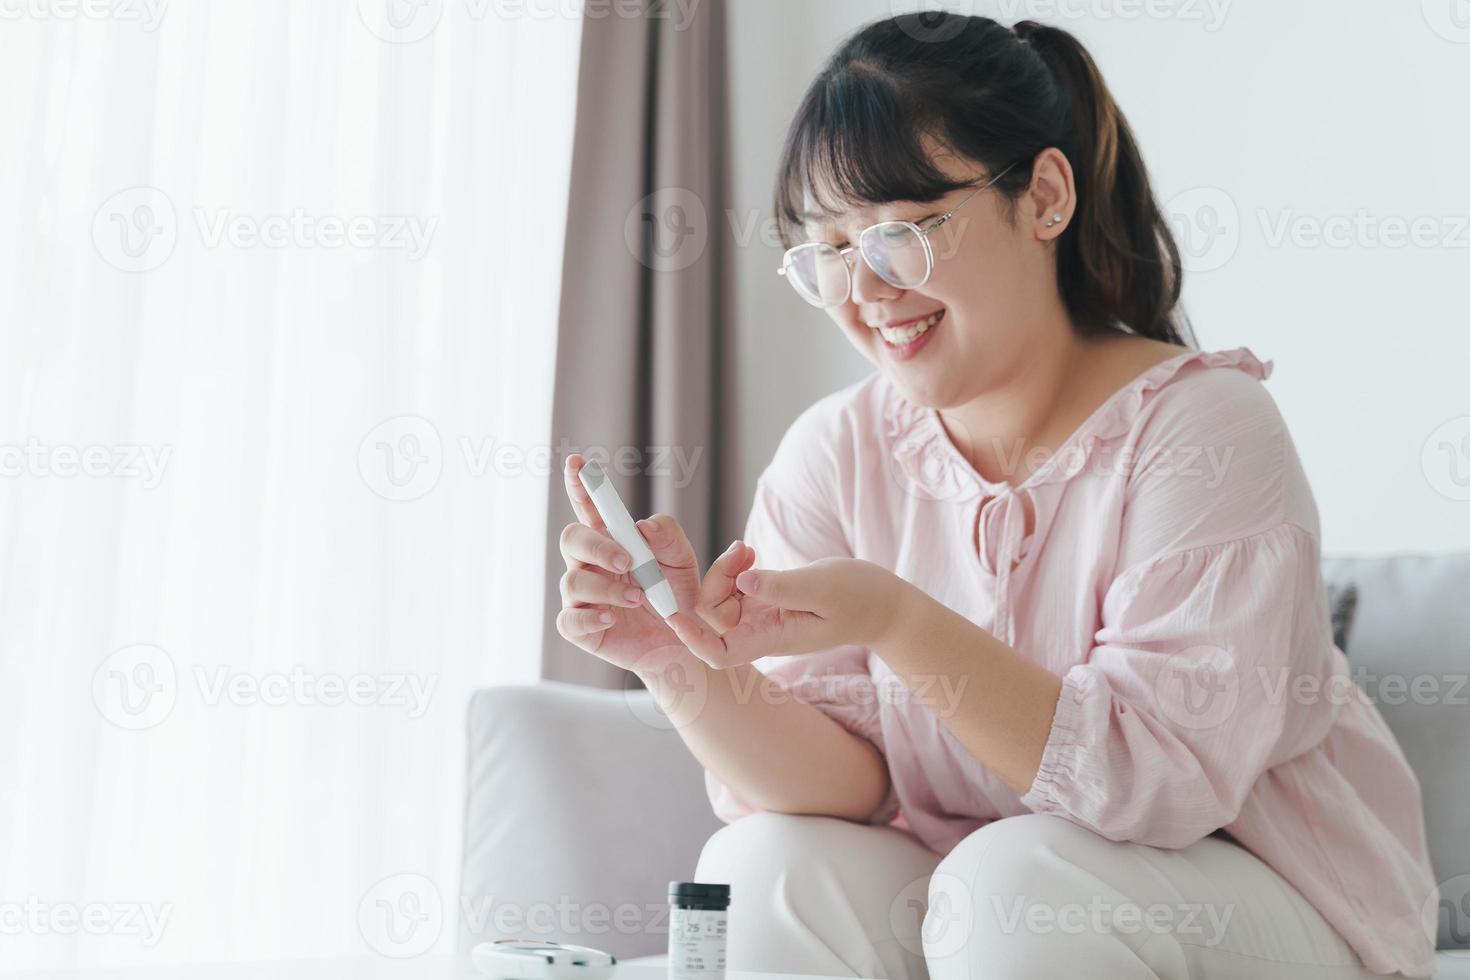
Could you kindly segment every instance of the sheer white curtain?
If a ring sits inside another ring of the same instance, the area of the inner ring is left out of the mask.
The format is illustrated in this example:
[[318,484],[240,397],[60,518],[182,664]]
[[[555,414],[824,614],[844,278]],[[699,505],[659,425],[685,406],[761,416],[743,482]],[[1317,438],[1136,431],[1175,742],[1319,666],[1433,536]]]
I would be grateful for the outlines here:
[[0,35],[0,472],[0,968],[59,967],[451,950],[456,922],[466,696],[478,686],[535,679],[541,627],[550,391],[580,29],[574,6],[390,0],[118,2],[8,5]]

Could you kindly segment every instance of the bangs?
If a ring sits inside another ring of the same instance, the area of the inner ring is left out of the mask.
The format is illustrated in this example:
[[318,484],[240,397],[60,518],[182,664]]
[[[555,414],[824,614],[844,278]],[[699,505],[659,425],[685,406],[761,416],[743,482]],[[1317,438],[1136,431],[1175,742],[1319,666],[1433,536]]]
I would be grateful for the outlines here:
[[775,197],[776,228],[784,247],[801,240],[804,222],[829,222],[851,207],[900,201],[930,202],[972,182],[951,178],[931,159],[931,147],[948,148],[947,142],[918,105],[902,98],[893,81],[862,62],[851,62],[822,74],[808,91],[794,118],[778,167]]

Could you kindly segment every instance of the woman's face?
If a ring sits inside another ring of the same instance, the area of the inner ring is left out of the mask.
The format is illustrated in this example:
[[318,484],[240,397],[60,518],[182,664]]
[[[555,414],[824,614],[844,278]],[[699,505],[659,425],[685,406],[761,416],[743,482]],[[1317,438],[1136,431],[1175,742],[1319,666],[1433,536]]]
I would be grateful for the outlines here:
[[[950,408],[969,402],[1004,379],[1021,357],[1029,340],[1036,341],[1043,318],[1053,316],[1059,300],[1051,241],[1066,223],[1043,229],[1044,218],[1058,207],[1070,218],[1070,194],[1064,195],[1065,206],[1041,204],[1051,196],[1044,186],[1054,174],[1060,153],[1048,149],[1034,166],[1033,189],[1019,197],[1013,217],[1007,221],[1006,202],[996,189],[983,189],[929,236],[935,264],[927,281],[915,290],[895,287],[878,276],[855,250],[852,254],[852,291],[846,303],[825,310],[857,350],[898,383],[915,402],[937,408]],[[909,220],[925,228],[991,177],[980,163],[966,158],[936,153],[933,160],[949,175],[976,182],[933,202],[901,202],[852,208],[820,225],[806,226],[807,240],[823,240],[840,247],[855,243],[863,228],[885,219]],[[917,327],[925,332],[907,342],[888,328]]]

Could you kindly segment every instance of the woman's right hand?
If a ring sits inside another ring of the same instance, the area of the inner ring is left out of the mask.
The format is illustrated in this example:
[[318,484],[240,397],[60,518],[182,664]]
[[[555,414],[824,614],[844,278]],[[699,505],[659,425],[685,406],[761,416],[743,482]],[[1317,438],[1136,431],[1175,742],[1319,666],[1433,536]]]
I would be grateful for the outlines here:
[[[643,674],[657,672],[675,661],[695,665],[700,663],[654,609],[631,576],[631,556],[610,535],[578,476],[586,458],[574,452],[567,457],[564,470],[565,486],[578,520],[563,527],[559,546],[567,567],[560,584],[563,606],[556,619],[558,632],[573,644],[617,666]],[[681,612],[700,609],[703,584],[695,551],[677,520],[667,514],[657,514],[636,523],[671,587]],[[754,555],[739,547],[727,550],[709,570],[713,579],[732,580]]]

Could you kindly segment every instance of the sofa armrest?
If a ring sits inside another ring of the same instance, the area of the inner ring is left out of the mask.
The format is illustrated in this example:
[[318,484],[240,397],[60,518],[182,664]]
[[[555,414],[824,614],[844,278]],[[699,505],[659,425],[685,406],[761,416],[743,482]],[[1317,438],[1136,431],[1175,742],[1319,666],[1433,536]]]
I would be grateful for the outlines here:
[[487,688],[473,694],[468,710],[467,791],[459,909],[459,945],[462,951],[479,942],[516,936],[581,944],[607,950],[621,958],[665,952],[667,938],[667,883],[692,877],[704,841],[723,824],[713,815],[704,788],[702,768],[645,690],[605,690],[555,682]]

